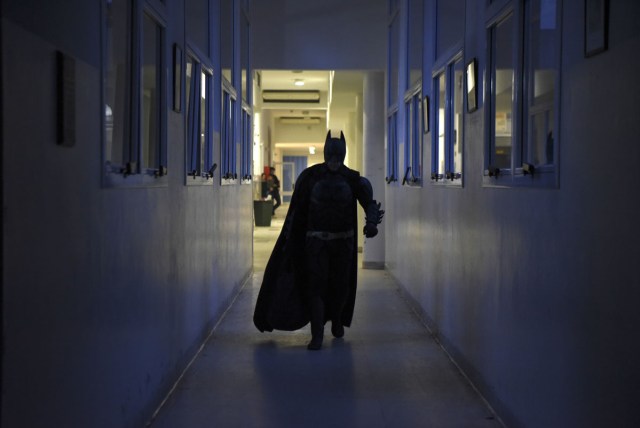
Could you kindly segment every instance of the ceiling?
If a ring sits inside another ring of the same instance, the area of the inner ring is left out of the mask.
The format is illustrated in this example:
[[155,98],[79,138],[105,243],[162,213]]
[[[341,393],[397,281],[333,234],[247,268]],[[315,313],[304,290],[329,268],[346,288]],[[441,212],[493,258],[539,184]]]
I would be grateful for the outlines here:
[[[261,88],[264,90],[293,90],[297,89],[312,90],[328,90],[329,86],[329,81],[331,72],[328,70],[313,71],[305,70],[261,70]],[[303,80],[305,84],[300,87],[293,85],[297,79]]]
[[[325,120],[330,108],[337,111],[348,107],[339,105],[347,94],[362,94],[362,88],[363,72],[355,71],[307,70],[259,70],[259,92],[256,96],[261,99],[261,109],[269,109],[275,118],[302,118],[313,117]],[[296,102],[296,94],[303,92],[308,95],[309,91],[317,91],[319,98],[317,102]],[[275,93],[289,99],[279,102],[265,102],[262,95],[266,92]],[[304,82],[304,86],[295,86],[296,81]]]

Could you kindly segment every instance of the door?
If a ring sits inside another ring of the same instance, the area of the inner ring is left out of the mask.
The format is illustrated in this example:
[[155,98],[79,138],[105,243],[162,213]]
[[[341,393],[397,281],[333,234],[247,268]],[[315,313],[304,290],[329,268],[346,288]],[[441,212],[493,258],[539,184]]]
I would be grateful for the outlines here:
[[307,168],[308,160],[307,156],[283,156],[282,175],[283,175],[282,186],[282,190],[283,202],[289,203],[292,195],[296,180],[302,171]]
[[292,195],[295,182],[296,173],[295,168],[295,164],[292,162],[283,162],[282,167],[282,185],[281,183],[282,199],[283,203],[289,203]]

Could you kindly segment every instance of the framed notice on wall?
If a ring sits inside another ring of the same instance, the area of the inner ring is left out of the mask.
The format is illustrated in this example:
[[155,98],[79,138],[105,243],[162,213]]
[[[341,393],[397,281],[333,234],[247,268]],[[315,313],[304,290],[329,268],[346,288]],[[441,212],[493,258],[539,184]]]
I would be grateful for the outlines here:
[[183,53],[181,48],[178,44],[174,44],[173,61],[173,110],[179,113],[182,109],[182,82],[183,78],[182,75],[182,71]]
[[609,0],[585,0],[585,24],[584,53],[585,57],[590,57],[606,50],[608,46],[608,20]]
[[425,134],[429,132],[429,121],[430,111],[429,98],[428,96],[424,96],[422,103],[422,111],[423,133],[426,133]]

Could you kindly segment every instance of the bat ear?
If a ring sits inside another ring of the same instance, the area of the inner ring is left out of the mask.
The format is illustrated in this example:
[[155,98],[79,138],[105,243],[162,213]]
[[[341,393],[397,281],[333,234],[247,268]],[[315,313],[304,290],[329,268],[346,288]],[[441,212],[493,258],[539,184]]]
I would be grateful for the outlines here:
[[340,137],[341,142],[345,143],[346,146],[346,143],[344,135],[342,131],[341,130]]
[[329,130],[326,137],[325,142],[325,143],[331,139],[331,130]]

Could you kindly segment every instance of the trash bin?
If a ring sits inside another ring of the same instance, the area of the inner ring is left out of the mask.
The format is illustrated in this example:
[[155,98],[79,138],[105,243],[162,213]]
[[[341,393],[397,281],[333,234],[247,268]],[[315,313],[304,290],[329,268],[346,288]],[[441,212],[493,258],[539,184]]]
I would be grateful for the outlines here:
[[265,226],[269,227],[271,224],[271,220],[273,208],[273,201],[271,200],[264,201],[258,200],[254,200],[254,210],[255,226]]

